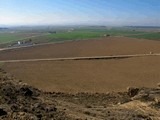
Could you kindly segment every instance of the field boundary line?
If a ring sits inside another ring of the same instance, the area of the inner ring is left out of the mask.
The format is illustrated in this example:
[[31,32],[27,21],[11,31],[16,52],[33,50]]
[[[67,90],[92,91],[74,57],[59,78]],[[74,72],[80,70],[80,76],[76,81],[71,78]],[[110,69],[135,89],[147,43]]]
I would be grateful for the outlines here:
[[110,59],[121,59],[134,57],[138,57],[151,56],[160,56],[160,53],[155,53],[153,54],[141,54],[127,55],[119,55],[105,56],[98,56],[84,57],[74,57],[60,58],[51,58],[37,59],[28,59],[14,60],[0,60],[0,62],[7,63],[24,62],[31,62],[46,61],[60,61],[75,60],[98,60],[102,59],[100,60],[105,59],[103,60]]

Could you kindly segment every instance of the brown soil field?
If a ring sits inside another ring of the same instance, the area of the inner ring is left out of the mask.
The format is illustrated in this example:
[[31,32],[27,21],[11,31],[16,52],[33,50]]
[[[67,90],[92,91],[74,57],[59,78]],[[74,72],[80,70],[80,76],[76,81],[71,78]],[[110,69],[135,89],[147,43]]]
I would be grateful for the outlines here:
[[[6,71],[12,74],[23,81],[38,88],[42,89],[46,91],[69,92],[102,92],[100,93],[111,91],[125,91],[127,86],[150,87],[154,87],[160,80],[160,76],[159,72],[160,68],[160,56],[147,56],[145,57],[139,57],[123,59],[107,60],[89,60],[73,61],[75,60],[67,61],[54,61],[28,62],[10,63],[6,63],[3,67]],[[157,41],[152,41],[141,39],[136,39],[120,37],[109,37],[107,38],[93,40],[77,41],[55,44],[37,46],[33,47],[25,48],[3,51],[0,52],[0,60],[22,59],[49,58],[69,57],[88,56],[116,55],[129,54],[139,54],[148,53],[151,51],[155,53],[160,53],[160,43]]]
[[110,91],[125,91],[128,86],[149,87],[154,87],[160,80],[160,73],[159,75],[160,67],[160,56],[145,56],[147,57],[142,57],[112,60],[96,60],[64,61],[57,61],[29,62],[9,63],[4,65],[4,69],[8,72],[16,76],[16,77],[29,84],[46,91],[67,92],[97,92],[104,93]]
[[73,57],[90,56],[94,56],[113,55],[132,54],[139,54],[148,53],[151,51],[155,53],[156,53],[160,52],[160,45],[159,41],[155,41],[140,39],[129,38],[121,37],[108,37],[106,38],[99,39],[93,40],[86,40],[69,42],[53,44],[43,45],[26,48],[23,48],[11,50],[1,51],[0,54],[0,60],[20,59],[29,59],[48,58],[52,58],[69,57]]

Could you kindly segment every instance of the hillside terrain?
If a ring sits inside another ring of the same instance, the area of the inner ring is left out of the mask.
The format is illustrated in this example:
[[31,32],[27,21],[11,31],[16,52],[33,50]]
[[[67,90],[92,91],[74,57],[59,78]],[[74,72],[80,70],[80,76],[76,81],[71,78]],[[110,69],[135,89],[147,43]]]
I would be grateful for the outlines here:
[[0,119],[6,120],[11,119],[17,119],[22,120],[26,119],[35,120],[41,119],[43,120],[47,119],[64,120],[127,120],[125,119],[134,120],[160,120],[160,88],[131,88],[133,87],[128,88],[127,92],[123,92],[101,93],[103,94],[97,93],[76,93],[76,94],[57,92],[47,92],[37,89],[26,84],[16,79],[12,76],[4,71],[5,70],[0,69]]
[[[61,120],[127,120],[160,120],[160,89],[159,81],[160,77],[159,73],[160,63],[160,56],[144,56],[142,57],[136,57],[120,59],[96,60],[86,60],[52,61],[19,62],[13,63],[0,63],[0,119],[6,120],[11,119],[17,119],[22,120],[26,119],[35,120],[44,120],[48,119]],[[78,41],[56,44],[41,45],[32,47],[7,50],[0,51],[0,59],[3,60],[33,59],[40,58],[48,58],[92,56],[136,54],[143,54],[152,52],[155,53],[159,53],[160,49],[160,45],[158,41],[153,41],[120,37],[107,37],[109,38],[99,39],[82,41]]]

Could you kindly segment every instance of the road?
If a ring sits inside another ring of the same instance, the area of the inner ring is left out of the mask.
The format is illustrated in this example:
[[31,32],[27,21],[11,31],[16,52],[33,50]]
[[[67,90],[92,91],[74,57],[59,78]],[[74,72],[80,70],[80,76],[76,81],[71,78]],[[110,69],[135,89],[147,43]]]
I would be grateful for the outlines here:
[[[34,45],[28,45],[30,46],[26,45],[28,46],[22,46],[14,47],[10,47],[0,48],[0,51],[8,50],[22,48],[27,47],[36,46],[36,45],[35,43]],[[35,35],[27,37],[21,39],[17,39],[16,41],[20,41],[32,38],[37,37],[46,36],[50,34],[51,33],[47,33],[45,34]],[[10,42],[5,42],[7,43],[3,43],[3,44],[12,43]],[[38,45],[42,45],[41,44],[37,44]]]
[[40,43],[26,46],[10,47],[2,48],[0,48],[0,52],[3,51],[11,50],[16,49],[26,48],[40,46],[53,44],[57,44],[61,43],[70,42],[74,40],[68,40],[66,41],[54,42],[44,43]]
[[7,63],[23,62],[30,62],[45,61],[59,61],[74,60],[100,60],[105,59],[103,60],[112,59],[121,59],[134,57],[138,57],[151,56],[160,56],[160,53],[155,53],[153,54],[141,54],[127,55],[119,55],[105,56],[98,56],[84,57],[74,57],[60,58],[52,58],[38,59],[31,59],[17,60],[5,60],[1,61],[0,59],[0,62]]

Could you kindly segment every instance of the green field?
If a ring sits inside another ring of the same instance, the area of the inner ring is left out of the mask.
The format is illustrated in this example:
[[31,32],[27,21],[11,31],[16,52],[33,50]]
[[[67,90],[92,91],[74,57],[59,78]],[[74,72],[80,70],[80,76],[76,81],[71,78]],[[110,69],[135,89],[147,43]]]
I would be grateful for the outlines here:
[[137,31],[133,30],[123,29],[119,29],[113,28],[115,29],[108,29],[110,30],[106,29],[80,29],[69,32],[58,33],[56,34],[51,34],[47,36],[39,38],[35,38],[35,41],[43,41],[44,39],[48,42],[50,42],[65,41],[70,40],[79,40],[83,39],[94,38],[103,37],[105,33],[106,34],[112,36],[118,36],[137,38],[141,38],[155,40],[160,40],[160,33],[150,32]]
[[[6,43],[9,44],[17,41],[21,41],[30,39],[31,36],[33,41],[33,42],[38,43],[57,42],[60,42],[74,40],[80,40],[92,38],[96,38],[103,37],[105,34],[111,36],[116,36],[136,38],[141,38],[155,40],[160,40],[160,33],[158,32],[151,32],[141,31],[133,29],[123,28],[124,27],[118,28],[103,28],[99,27],[89,28],[85,27],[87,28],[76,28],[72,30],[68,29],[66,29],[56,32],[56,34],[54,33],[50,33],[51,31],[52,30],[38,31],[34,31],[34,33],[26,31],[20,32],[11,33],[11,32],[0,33],[0,43],[1,45]],[[37,37],[32,37],[34,35]],[[40,36],[38,35],[42,35],[42,36]],[[55,29],[54,31],[56,31]],[[48,34],[49,32],[50,34]],[[44,34],[44,37],[43,35]],[[47,34],[49,35],[46,35]]]
[[31,33],[25,32],[27,33],[22,32],[18,32],[12,33],[7,32],[5,33],[0,33],[0,44],[2,44],[11,42],[24,40],[29,38],[30,37],[40,35],[40,33],[33,33],[29,32]]
[[51,40],[49,41],[52,42],[59,40],[78,40],[92,38],[97,38],[102,36],[106,33],[104,32],[95,31],[95,32],[87,30],[85,31],[80,31],[76,30],[76,31],[67,32],[55,34],[51,34],[47,36],[46,37]]
[[9,42],[16,41],[18,39],[24,38],[22,37],[17,36],[17,34],[9,33],[0,33],[0,44]]
[[136,38],[140,38],[141,40],[141,38],[145,39],[156,40],[160,40],[160,33],[144,33],[146,34],[135,35],[131,35],[126,37]]
[[135,31],[129,30],[125,30],[119,29],[121,30],[115,29],[109,29],[111,30],[105,29],[80,29],[72,31],[68,32],[64,32],[55,34],[50,34],[46,36],[41,37],[33,38],[33,40],[39,42],[43,42],[45,38],[45,42],[58,42],[70,40],[80,40],[92,38],[96,38],[103,37],[106,33],[106,35],[115,36],[125,36],[137,34],[142,34],[146,32]]

